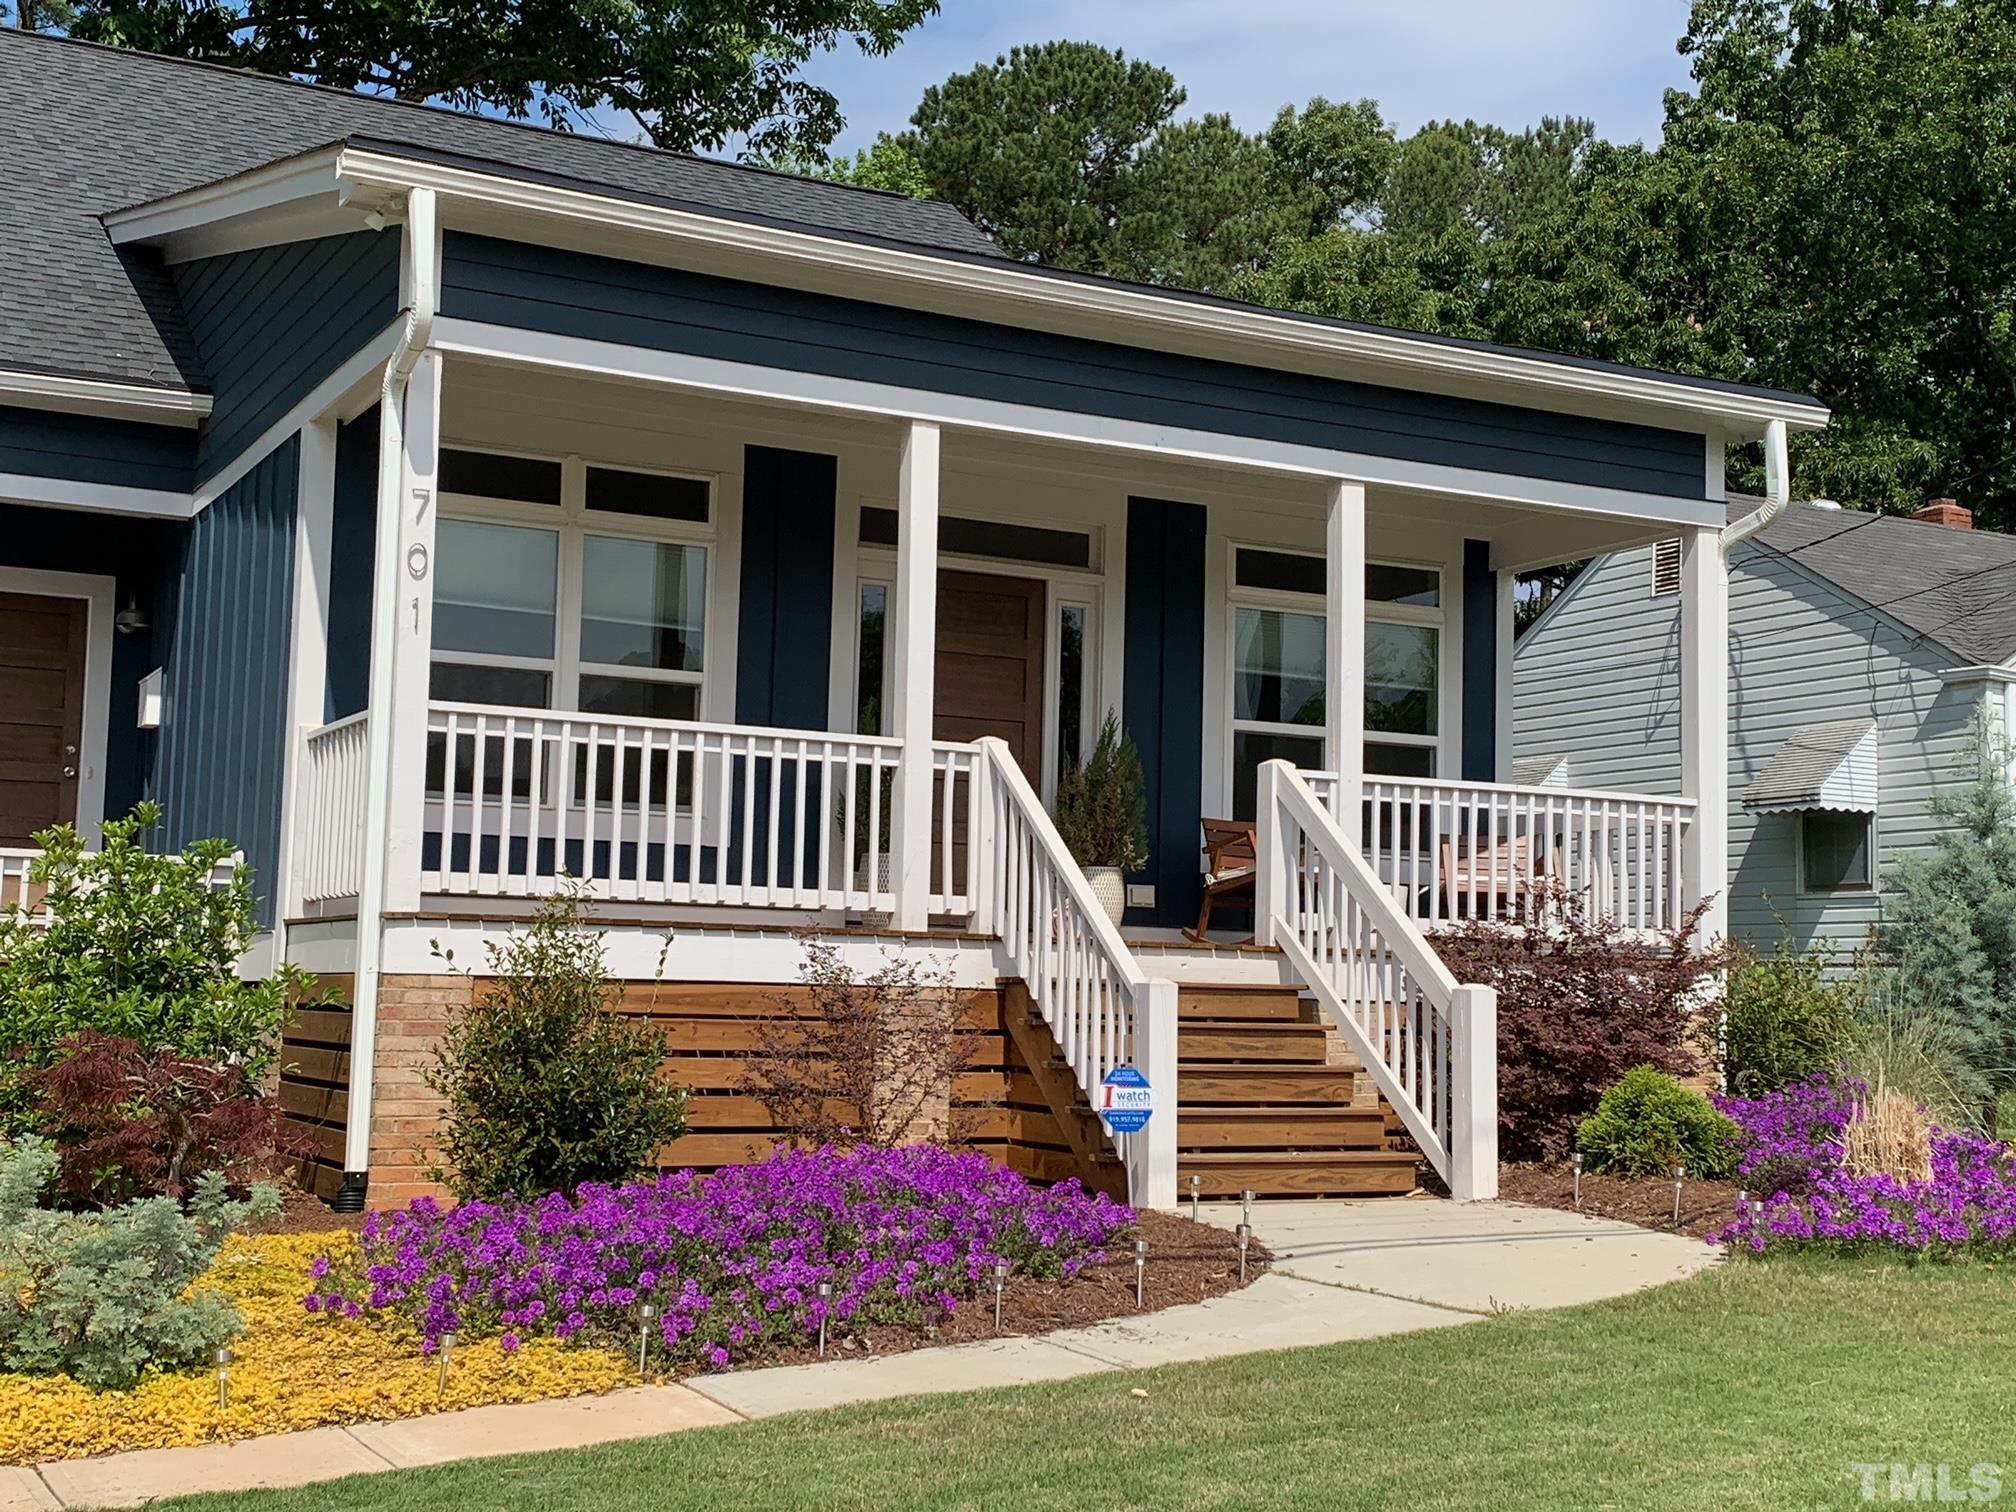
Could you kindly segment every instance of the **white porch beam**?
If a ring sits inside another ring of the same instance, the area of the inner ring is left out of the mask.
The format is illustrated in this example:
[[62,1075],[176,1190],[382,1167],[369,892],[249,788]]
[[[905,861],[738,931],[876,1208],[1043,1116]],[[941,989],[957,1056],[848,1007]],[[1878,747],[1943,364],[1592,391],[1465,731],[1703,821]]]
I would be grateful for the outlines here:
[[1721,503],[1501,473],[1034,406],[700,356],[445,317],[434,325],[433,346],[454,355],[835,412],[923,422],[1037,442],[1052,442],[1308,479],[1353,478],[1369,484],[1539,510],[1671,525],[1722,523],[1726,512]]
[[895,592],[892,724],[889,733],[903,741],[897,773],[890,859],[898,929],[917,932],[927,928],[931,853],[932,761],[940,487],[941,434],[938,425],[920,421],[910,423],[903,436],[898,484],[898,542]]
[[1712,895],[1713,901],[1700,926],[1703,942],[1726,936],[1729,733],[1728,698],[1728,570],[1719,530],[1697,527],[1683,532],[1681,580],[1681,705],[1682,793],[1698,804],[1683,847],[1683,888],[1688,905]]
[[1362,843],[1361,799],[1364,765],[1366,547],[1365,542],[1365,487],[1360,483],[1337,480],[1331,485],[1326,508],[1326,542],[1325,691],[1327,763],[1339,778],[1335,815],[1344,834],[1355,845]]

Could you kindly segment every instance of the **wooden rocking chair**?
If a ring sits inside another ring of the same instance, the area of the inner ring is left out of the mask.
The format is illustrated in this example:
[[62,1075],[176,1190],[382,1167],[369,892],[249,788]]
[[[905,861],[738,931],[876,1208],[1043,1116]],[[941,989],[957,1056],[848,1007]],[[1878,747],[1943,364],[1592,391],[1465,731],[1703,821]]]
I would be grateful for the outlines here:
[[1196,927],[1183,929],[1184,936],[1197,944],[1209,944],[1207,933],[1214,907],[1226,903],[1251,911],[1255,904],[1255,878],[1257,870],[1257,825],[1251,821],[1201,819],[1205,882],[1202,902]]

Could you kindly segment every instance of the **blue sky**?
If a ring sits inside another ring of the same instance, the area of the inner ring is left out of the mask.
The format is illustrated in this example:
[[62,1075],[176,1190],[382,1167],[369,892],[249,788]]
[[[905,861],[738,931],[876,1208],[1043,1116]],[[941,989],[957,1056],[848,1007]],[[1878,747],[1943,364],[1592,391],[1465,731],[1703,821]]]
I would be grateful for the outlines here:
[[887,58],[864,58],[850,45],[809,65],[807,76],[834,90],[850,123],[838,146],[850,150],[904,124],[926,86],[1023,43],[1060,39],[1091,40],[1168,67],[1189,90],[1187,113],[1225,112],[1247,131],[1263,128],[1281,105],[1321,94],[1334,99],[1376,98],[1402,131],[1434,118],[1467,116],[1519,128],[1545,115],[1587,114],[1611,140],[1657,140],[1663,89],[1687,83],[1686,61],[1674,51],[1689,7],[1683,0],[1203,0],[944,0],[943,10]]

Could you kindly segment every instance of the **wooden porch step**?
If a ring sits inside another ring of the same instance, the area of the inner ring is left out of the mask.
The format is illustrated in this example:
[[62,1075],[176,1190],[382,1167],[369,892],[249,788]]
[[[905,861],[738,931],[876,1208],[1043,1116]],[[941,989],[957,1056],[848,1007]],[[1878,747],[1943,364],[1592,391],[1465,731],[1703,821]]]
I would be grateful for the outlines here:
[[1259,1153],[1237,1152],[1178,1153],[1178,1191],[1187,1197],[1191,1175],[1201,1177],[1201,1194],[1208,1197],[1236,1197],[1246,1189],[1260,1196],[1402,1196],[1416,1189],[1419,1157],[1411,1153],[1370,1150],[1347,1150],[1328,1152]]
[[1280,1106],[1290,1104],[1351,1104],[1355,1095],[1359,1068],[1354,1064],[1311,1065],[1291,1063],[1249,1064],[1186,1062],[1179,1065],[1180,1094],[1184,1105]]
[[1187,986],[1179,987],[1179,1021],[1248,1022],[1300,1022],[1306,1017],[1304,1002],[1299,989],[1289,985],[1255,985]]
[[1244,1150],[1278,1152],[1295,1152],[1384,1149],[1386,1141],[1385,1118],[1380,1106],[1302,1105],[1202,1108],[1186,1104],[1179,1109],[1177,1136],[1178,1151]]
[[1259,1022],[1192,1019],[1178,1023],[1178,1062],[1253,1062],[1327,1064],[1329,1053],[1328,1029],[1318,1023],[1275,1021]]

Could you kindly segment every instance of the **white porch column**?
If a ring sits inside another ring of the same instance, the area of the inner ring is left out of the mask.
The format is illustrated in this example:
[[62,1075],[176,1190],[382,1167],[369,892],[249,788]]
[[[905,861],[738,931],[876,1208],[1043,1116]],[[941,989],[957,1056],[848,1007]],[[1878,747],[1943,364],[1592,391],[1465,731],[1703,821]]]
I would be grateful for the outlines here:
[[396,913],[418,908],[425,802],[428,691],[430,672],[441,382],[441,357],[431,351],[422,357],[407,384],[401,429],[401,480],[392,521],[396,524],[397,577],[394,600],[373,610],[379,627],[391,634],[390,742],[386,840],[385,909]]
[[941,434],[936,423],[911,421],[903,438],[898,485],[898,544],[895,591],[892,720],[889,732],[903,741],[897,773],[891,844],[891,869],[897,928],[917,932],[927,928],[931,852],[932,764]]
[[1728,571],[1719,528],[1692,527],[1683,532],[1681,583],[1681,709],[1682,793],[1698,804],[1683,849],[1683,889],[1688,905],[1712,894],[1714,902],[1702,921],[1700,938],[1705,941],[1726,936],[1729,719]]
[[1354,845],[1361,844],[1365,689],[1365,490],[1362,484],[1337,479],[1327,501],[1326,534],[1326,759],[1338,778],[1335,816],[1341,830]]
[[303,784],[305,734],[325,722],[328,617],[331,573],[335,461],[337,428],[335,421],[317,421],[303,427],[298,436],[298,502],[292,565],[293,588],[287,709],[283,820],[278,874],[282,879],[277,923],[283,934],[287,919],[298,915],[301,905],[300,836],[306,797]]

